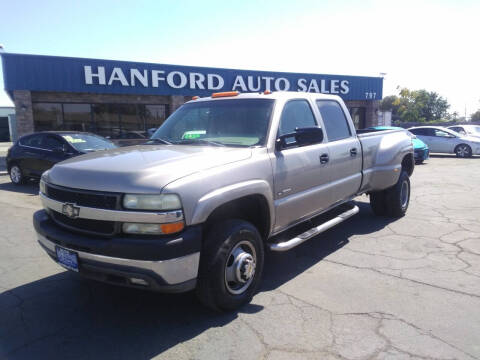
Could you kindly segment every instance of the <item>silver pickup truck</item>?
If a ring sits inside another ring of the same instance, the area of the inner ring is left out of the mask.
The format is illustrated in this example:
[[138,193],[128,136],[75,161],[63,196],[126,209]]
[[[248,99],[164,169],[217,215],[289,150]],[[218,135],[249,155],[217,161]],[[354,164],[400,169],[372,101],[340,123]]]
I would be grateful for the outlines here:
[[116,149],[83,155],[58,164],[42,175],[39,193],[45,209],[35,212],[33,221],[40,245],[59,264],[84,276],[113,284],[169,292],[180,292],[196,289],[199,299],[209,307],[221,310],[234,309],[249,301],[259,286],[264,262],[264,250],[287,251],[355,214],[360,210],[351,200],[361,194],[368,193],[373,211],[377,215],[399,217],[404,215],[409,204],[410,190],[409,177],[415,169],[411,137],[401,130],[357,134],[347,109],[339,96],[290,92],[243,94],[228,92],[190,101],[175,111],[155,133],[146,145]]

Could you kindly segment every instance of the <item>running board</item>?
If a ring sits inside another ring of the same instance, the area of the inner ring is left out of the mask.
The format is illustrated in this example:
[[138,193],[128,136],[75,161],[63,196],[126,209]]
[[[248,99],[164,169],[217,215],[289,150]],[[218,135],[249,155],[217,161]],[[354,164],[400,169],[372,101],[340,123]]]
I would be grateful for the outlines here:
[[310,229],[291,239],[283,242],[269,244],[270,250],[280,252],[289,250],[297,246],[315,236],[321,233],[346,220],[359,212],[359,207],[355,205],[354,207],[319,225]]

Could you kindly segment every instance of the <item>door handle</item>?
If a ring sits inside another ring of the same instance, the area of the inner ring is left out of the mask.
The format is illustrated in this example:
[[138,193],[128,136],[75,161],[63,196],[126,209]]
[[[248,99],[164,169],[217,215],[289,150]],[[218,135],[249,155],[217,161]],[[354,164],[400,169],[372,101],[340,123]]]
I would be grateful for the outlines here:
[[352,156],[356,156],[357,154],[357,148],[353,148],[351,149],[350,150],[350,155]]
[[329,155],[327,154],[322,154],[320,157],[320,162],[321,164],[325,164],[328,163],[329,159]]

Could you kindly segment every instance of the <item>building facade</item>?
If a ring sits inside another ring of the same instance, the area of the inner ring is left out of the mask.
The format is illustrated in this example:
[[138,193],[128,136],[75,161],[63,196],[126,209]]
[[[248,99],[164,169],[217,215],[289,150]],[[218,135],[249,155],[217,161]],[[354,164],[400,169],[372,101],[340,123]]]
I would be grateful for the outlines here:
[[36,131],[53,130],[69,130],[93,132],[113,139],[132,138],[148,136],[149,130],[156,128],[177,108],[194,96],[210,96],[212,92],[236,90],[240,92],[279,91],[307,91],[340,95],[345,101],[357,128],[363,128],[377,124],[378,105],[382,97],[383,78],[368,77],[238,70],[90,59],[2,53],[2,60],[5,89],[15,104],[16,118],[16,134],[20,136]]

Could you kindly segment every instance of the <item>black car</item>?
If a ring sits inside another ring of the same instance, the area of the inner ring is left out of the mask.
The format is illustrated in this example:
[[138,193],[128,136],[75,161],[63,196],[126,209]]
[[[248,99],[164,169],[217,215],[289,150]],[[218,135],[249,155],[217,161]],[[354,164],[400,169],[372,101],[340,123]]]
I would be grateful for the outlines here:
[[15,184],[22,184],[26,179],[33,178],[39,178],[43,172],[49,169],[55,164],[72,157],[94,151],[110,149],[117,147],[112,142],[100,136],[91,133],[73,132],[40,132],[21,137],[8,151],[6,159],[7,168],[11,181]]

